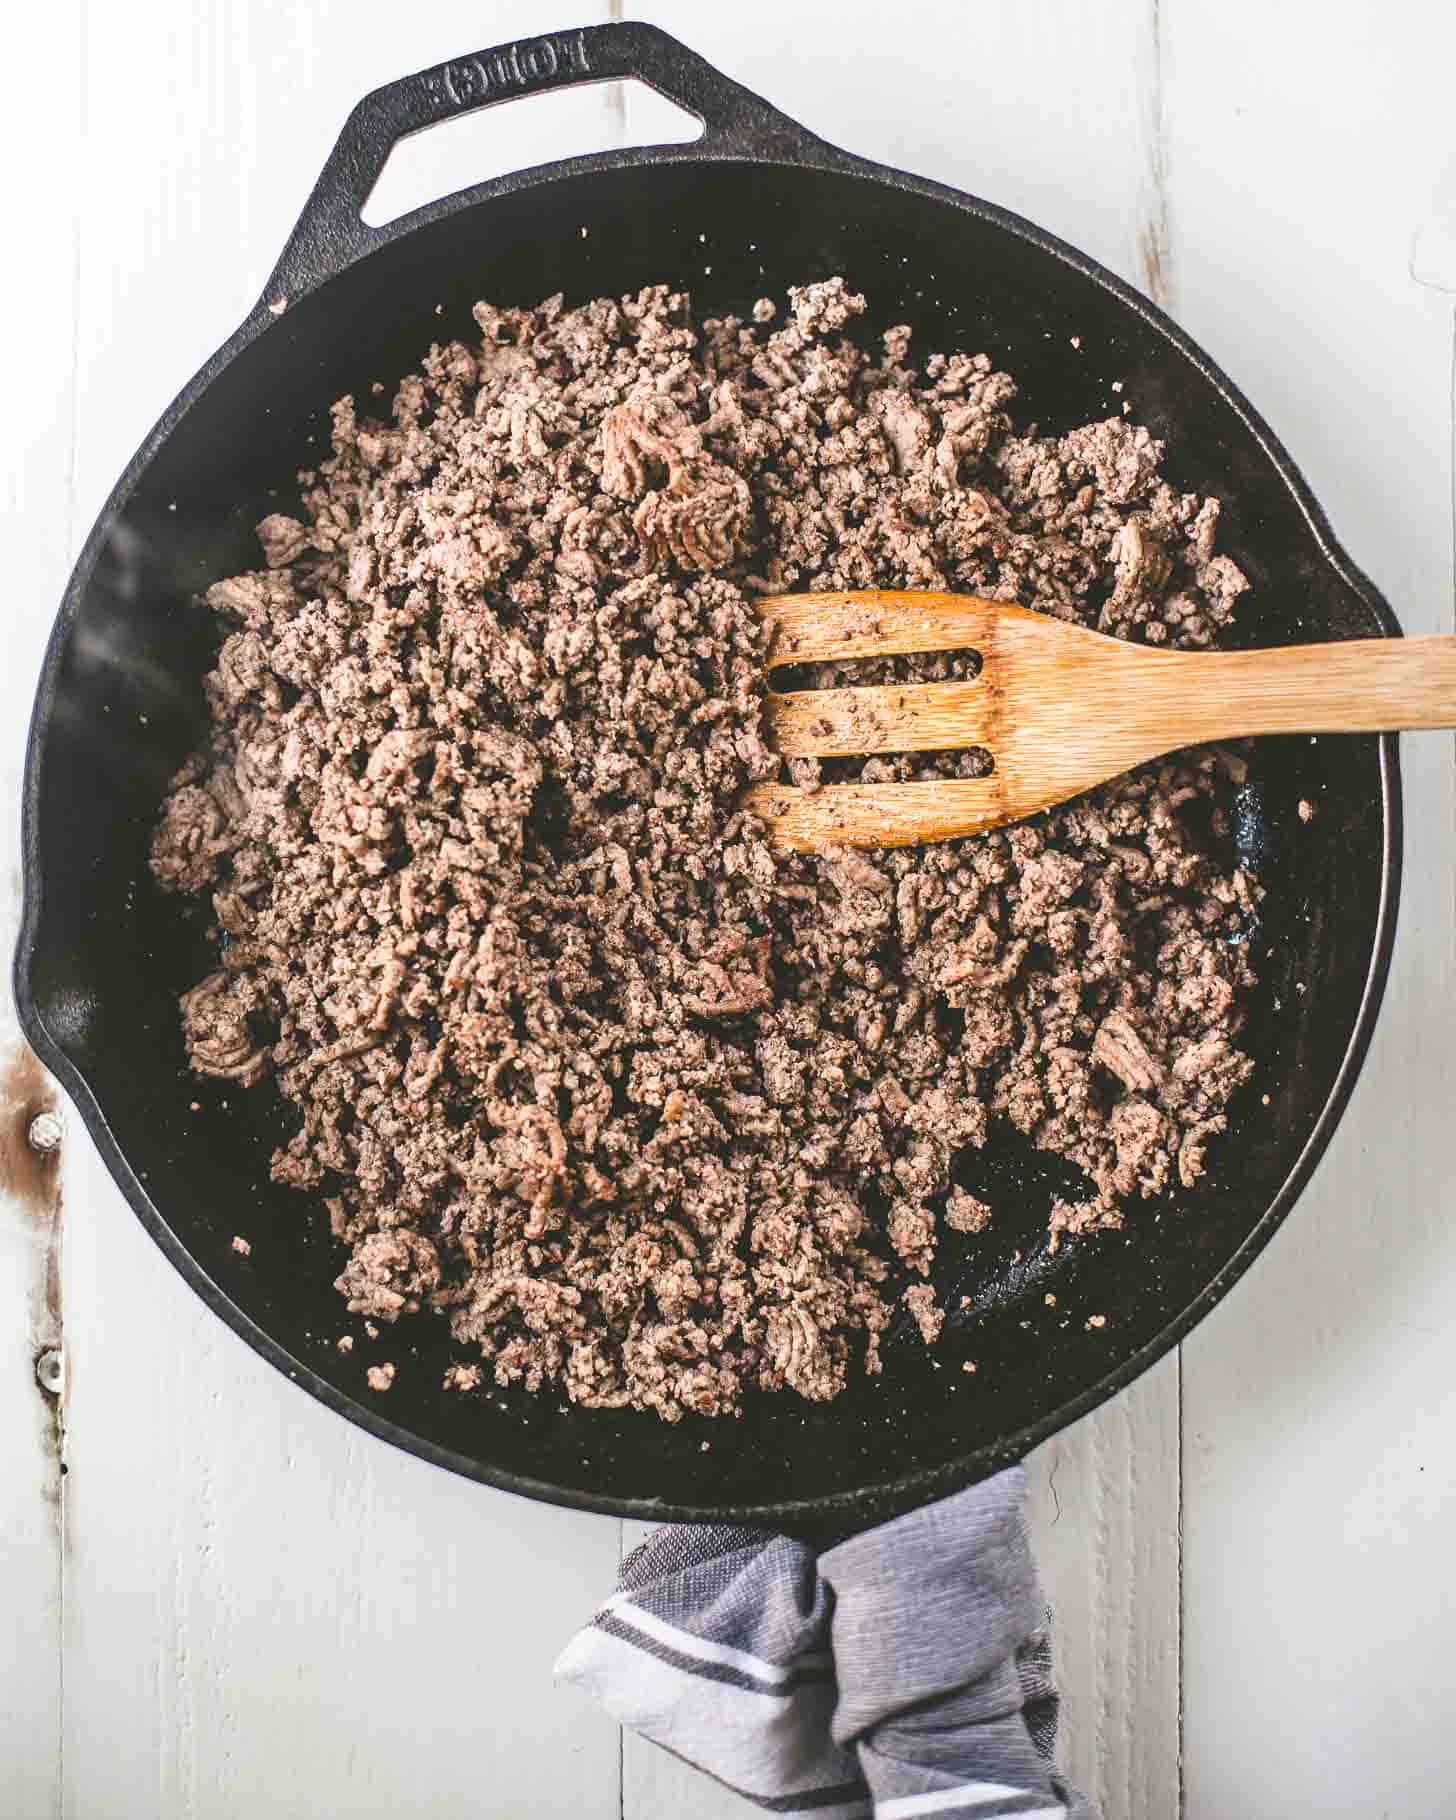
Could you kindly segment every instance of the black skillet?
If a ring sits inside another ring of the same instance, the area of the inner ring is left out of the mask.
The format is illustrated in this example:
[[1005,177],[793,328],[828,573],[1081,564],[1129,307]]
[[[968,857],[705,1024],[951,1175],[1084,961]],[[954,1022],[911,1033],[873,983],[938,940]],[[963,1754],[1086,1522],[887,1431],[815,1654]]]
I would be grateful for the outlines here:
[[[1247,930],[1261,978],[1245,1039],[1258,1064],[1199,1187],[1135,1208],[1126,1231],[1046,1252],[1045,1215],[1067,1175],[1001,1132],[962,1168],[998,1209],[991,1237],[943,1256],[940,1288],[973,1301],[936,1350],[892,1344],[881,1380],[860,1380],[832,1406],[751,1395],[740,1420],[666,1427],[653,1415],[581,1411],[554,1395],[441,1395],[444,1322],[421,1316],[342,1356],[333,1342],[352,1323],[330,1283],[340,1263],[319,1207],[268,1182],[268,1153],[285,1125],[275,1098],[196,1080],[184,1065],[175,998],[208,968],[203,913],[157,891],[145,859],[165,781],[202,732],[200,686],[216,633],[190,602],[205,583],[256,563],[252,528],[314,456],[326,406],[341,393],[399,377],[434,337],[471,334],[470,304],[618,294],[658,281],[690,287],[700,307],[740,310],[790,284],[841,272],[870,295],[876,328],[909,321],[919,349],[984,349],[1020,379],[1022,416],[1056,429],[1115,412],[1122,396],[1169,445],[1174,482],[1225,501],[1222,543],[1254,580],[1238,635],[1251,644],[1398,634],[1391,609],[1342,552],[1291,460],[1233,384],[1154,306],[1081,254],[1002,209],[829,147],[653,27],[621,23],[527,40],[402,79],[355,108],[257,308],[163,416],[123,475],[87,542],[56,619],[33,714],[24,802],[25,917],[14,976],[26,1034],[72,1096],[130,1204],[187,1280],[252,1346],[333,1409],[397,1445],[475,1478],[548,1500],[634,1516],[726,1516],[818,1533],[863,1525],[982,1476],[1099,1404],[1168,1350],[1230,1287],[1285,1216],[1329,1139],[1362,1061],[1387,972],[1400,873],[1396,742],[1372,737],[1261,741],[1236,804],[1236,841],[1268,889],[1258,925]],[[464,191],[379,229],[358,214],[394,142],[434,121],[533,91],[612,78],[640,78],[704,120],[699,142],[568,159]],[[400,1364],[387,1398],[362,1388],[371,1356]]]

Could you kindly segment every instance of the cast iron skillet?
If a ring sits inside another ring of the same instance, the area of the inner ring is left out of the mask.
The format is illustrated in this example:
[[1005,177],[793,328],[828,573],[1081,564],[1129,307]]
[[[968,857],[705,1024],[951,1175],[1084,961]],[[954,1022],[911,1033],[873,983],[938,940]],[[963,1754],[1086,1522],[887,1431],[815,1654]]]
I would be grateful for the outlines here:
[[[661,280],[691,287],[700,306],[740,310],[790,284],[839,272],[870,294],[875,330],[907,320],[920,350],[985,349],[1020,379],[1023,417],[1060,428],[1114,412],[1123,397],[1170,445],[1174,481],[1225,500],[1222,542],[1255,582],[1239,635],[1250,644],[1399,633],[1390,608],[1343,554],[1289,457],[1230,381],[1159,311],[1081,254],[1004,211],[940,185],[855,158],[818,140],[656,29],[622,23],[527,40],[409,77],[367,97],[352,114],[258,307],[163,416],[119,481],[71,577],[46,657],[32,724],[24,806],[25,915],[15,975],[25,1032],[73,1097],[135,1212],[193,1287],[257,1350],[332,1408],[391,1442],[474,1478],[561,1503],[630,1515],[728,1516],[817,1534],[866,1524],[990,1472],[1130,1383],[1224,1294],[1283,1219],[1331,1135],[1364,1054],[1387,971],[1400,872],[1396,744],[1373,738],[1262,741],[1237,802],[1237,843],[1268,889],[1258,925],[1247,930],[1261,977],[1246,1037],[1258,1066],[1199,1187],[1135,1209],[1126,1231],[1046,1253],[1046,1204],[1069,1176],[1002,1133],[961,1167],[998,1209],[990,1239],[944,1250],[938,1284],[973,1301],[937,1350],[891,1343],[883,1379],[859,1381],[832,1406],[754,1395],[739,1420],[666,1427],[653,1415],[580,1411],[554,1395],[440,1395],[444,1322],[422,1316],[343,1357],[333,1343],[353,1322],[330,1285],[340,1263],[318,1206],[268,1183],[268,1153],[286,1124],[276,1099],[194,1079],[183,1062],[175,997],[208,969],[203,914],[154,888],[145,858],[163,786],[201,731],[199,682],[217,633],[191,602],[204,583],[257,563],[252,526],[287,496],[335,396],[400,376],[434,337],[471,334],[470,304],[618,294]],[[396,139],[460,111],[580,81],[639,77],[705,121],[699,142],[565,160],[464,191],[380,229],[358,214]],[[386,1398],[362,1388],[370,1357],[396,1359],[399,1379]],[[1320,808],[1308,826],[1295,813],[1301,797]]]

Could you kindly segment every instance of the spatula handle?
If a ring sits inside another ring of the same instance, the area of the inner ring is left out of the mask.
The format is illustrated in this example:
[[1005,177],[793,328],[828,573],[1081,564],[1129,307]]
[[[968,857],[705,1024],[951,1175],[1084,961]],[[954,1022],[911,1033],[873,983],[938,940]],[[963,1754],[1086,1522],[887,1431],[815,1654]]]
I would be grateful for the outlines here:
[[[1149,671],[1147,681],[1163,699],[1161,705],[1181,743],[1269,733],[1373,732],[1456,727],[1456,637],[1446,635],[1409,639],[1375,639],[1183,657]],[[1152,700],[1139,705],[1151,715],[1155,710]]]

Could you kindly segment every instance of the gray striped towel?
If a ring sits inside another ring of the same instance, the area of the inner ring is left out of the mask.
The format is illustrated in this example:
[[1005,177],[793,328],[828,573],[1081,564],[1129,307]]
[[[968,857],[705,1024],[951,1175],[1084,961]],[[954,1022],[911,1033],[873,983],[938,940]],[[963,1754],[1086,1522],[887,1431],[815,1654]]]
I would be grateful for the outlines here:
[[721,1526],[664,1527],[624,1561],[618,1590],[562,1653],[556,1674],[597,1698],[618,1721],[691,1762],[770,1812],[829,1820],[909,1820],[932,1815],[938,1820],[1096,1820],[1089,1803],[1064,1785],[1053,1762],[1057,1707],[1046,1618],[1023,1522],[1024,1474],[1019,1467],[817,1554],[807,1544],[753,1530]]

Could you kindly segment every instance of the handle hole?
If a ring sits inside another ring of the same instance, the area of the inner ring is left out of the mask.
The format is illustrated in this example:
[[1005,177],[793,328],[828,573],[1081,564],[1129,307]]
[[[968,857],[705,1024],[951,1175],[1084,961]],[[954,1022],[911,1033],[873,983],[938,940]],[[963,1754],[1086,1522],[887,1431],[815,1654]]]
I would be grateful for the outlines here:
[[403,139],[394,146],[360,214],[366,225],[379,228],[429,203],[502,174],[565,158],[630,145],[690,143],[703,135],[702,121],[636,80],[575,87],[521,97],[455,117]]
[[968,746],[964,748],[929,752],[877,753],[869,757],[824,758],[819,760],[818,781],[823,785],[853,784],[862,782],[883,784],[912,781],[931,781],[947,777],[962,780],[985,778],[997,771],[995,757],[990,749],[982,746]]
[[979,676],[984,666],[981,651],[969,646],[940,651],[780,665],[773,670],[773,688],[782,693],[820,688],[878,686],[952,680],[970,681]]

